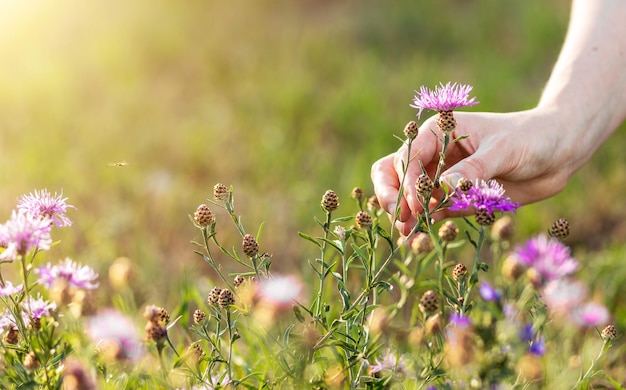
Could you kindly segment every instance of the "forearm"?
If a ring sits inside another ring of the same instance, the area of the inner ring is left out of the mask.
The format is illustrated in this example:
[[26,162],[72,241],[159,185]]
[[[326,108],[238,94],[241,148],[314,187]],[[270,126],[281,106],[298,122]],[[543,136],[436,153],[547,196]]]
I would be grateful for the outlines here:
[[591,156],[622,122],[626,116],[626,22],[626,0],[574,0],[573,3],[569,28],[564,45],[540,100],[538,108],[552,112],[557,116],[562,131],[571,132],[569,153],[565,153],[574,171],[585,163]]

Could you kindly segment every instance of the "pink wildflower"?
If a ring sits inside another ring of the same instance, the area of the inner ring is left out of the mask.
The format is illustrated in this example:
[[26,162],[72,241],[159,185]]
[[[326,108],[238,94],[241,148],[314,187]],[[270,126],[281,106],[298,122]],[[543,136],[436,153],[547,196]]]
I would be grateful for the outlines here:
[[19,210],[25,211],[30,214],[35,218],[49,219],[54,223],[56,227],[71,226],[72,222],[65,214],[68,208],[75,208],[74,206],[66,204],[66,200],[69,199],[56,194],[52,195],[45,189],[39,191],[35,190],[35,192],[28,195],[23,195],[17,206]]
[[44,250],[48,250],[52,242],[50,235],[50,220],[46,219],[36,218],[22,211],[17,212],[13,210],[11,219],[4,224],[0,226],[0,246],[5,247],[4,251],[0,255],[0,260],[13,261],[20,255],[23,256],[33,248]]
[[610,316],[607,308],[599,303],[590,302],[574,308],[571,313],[571,317],[576,324],[582,327],[586,327],[591,328],[601,326],[607,324]]
[[542,276],[543,280],[548,281],[564,277],[573,273],[578,267],[578,262],[570,256],[569,248],[556,239],[548,237],[542,234],[530,239],[522,246],[517,247],[514,252],[517,260],[529,267],[533,268]]
[[138,361],[143,355],[144,351],[139,334],[133,322],[116,310],[108,309],[95,316],[90,318],[87,327],[87,332],[91,339],[96,343],[113,343],[119,347],[120,357],[126,359],[133,361]]
[[475,97],[469,98],[469,94],[473,87],[470,85],[466,85],[448,82],[445,86],[441,83],[433,91],[421,85],[420,91],[416,91],[411,107],[418,109],[417,117],[420,117],[423,110],[428,109],[440,112],[452,111],[459,108],[475,105],[479,103]]
[[73,286],[85,289],[94,289],[98,287],[98,283],[94,281],[98,278],[98,274],[90,267],[81,265],[73,261],[67,257],[64,261],[57,265],[53,266],[50,263],[35,270],[36,273],[40,275],[39,283],[43,284],[48,288],[52,287],[57,279],[63,279]]

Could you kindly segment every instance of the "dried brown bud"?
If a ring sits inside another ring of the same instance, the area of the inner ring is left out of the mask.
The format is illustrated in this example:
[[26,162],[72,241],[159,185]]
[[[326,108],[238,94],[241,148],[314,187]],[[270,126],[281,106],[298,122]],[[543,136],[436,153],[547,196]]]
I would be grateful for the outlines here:
[[200,324],[206,317],[206,313],[199,309],[196,309],[193,314],[193,320],[195,324]]
[[215,223],[215,218],[210,208],[205,204],[201,204],[197,209],[194,214],[194,220],[197,225],[202,228],[207,227]]
[[484,226],[488,226],[492,225],[495,221],[496,218],[494,214],[489,212],[486,208],[478,208],[476,211],[475,219],[478,224]]
[[220,293],[218,301],[219,306],[223,308],[227,308],[234,304],[234,296],[232,292],[231,291],[227,289],[223,289]]
[[418,130],[419,130],[417,123],[414,121],[410,121],[405,125],[404,130],[404,135],[408,138],[406,139],[412,140],[416,138],[418,134]]
[[159,318],[164,324],[168,324],[170,320],[170,316],[166,309],[165,309],[161,307],[159,309],[158,307],[159,314]]
[[221,183],[217,183],[214,187],[214,199],[218,201],[225,201],[229,199],[229,188],[225,185]]
[[351,197],[354,199],[358,200],[360,202],[363,197],[364,193],[362,189],[359,187],[354,187],[351,193]]
[[607,325],[603,330],[602,329],[601,336],[604,341],[613,341],[617,336],[617,331],[615,326],[611,324]]
[[564,218],[561,218],[554,222],[554,223],[550,229],[549,232],[551,236],[556,238],[562,241],[569,236],[570,232],[570,226],[568,220]]
[[421,173],[416,180],[415,186],[417,194],[424,198],[425,198],[431,195],[434,187],[434,185],[432,181],[427,174]]
[[339,204],[339,200],[337,195],[334,191],[330,190],[327,190],[322,198],[321,204],[324,209],[325,210],[330,212],[335,210],[338,208]]
[[453,269],[452,276],[454,280],[458,282],[467,276],[468,272],[468,271],[467,267],[463,264],[461,263],[457,263]]
[[244,283],[245,279],[242,275],[238,275],[233,279],[233,283],[234,287],[238,287]]
[[513,257],[509,256],[503,261],[502,268],[502,275],[512,280],[517,280],[523,275],[526,268],[523,264],[518,261]]
[[465,192],[469,191],[473,186],[473,183],[469,180],[466,178],[462,178],[458,180],[458,182],[456,188],[458,188],[460,191]]
[[371,216],[367,213],[363,211],[359,211],[361,212],[358,212],[355,218],[357,227],[360,228],[367,228],[371,227],[373,222]]
[[29,370],[34,370],[38,368],[39,366],[39,361],[37,357],[34,352],[31,351],[24,357],[23,362],[24,367]]
[[167,335],[167,330],[164,324],[159,321],[157,322],[150,321],[145,325],[146,339],[148,341],[153,341],[158,342],[164,339]]
[[144,310],[144,314],[143,314],[145,319],[150,322],[158,322],[161,318],[161,308],[158,307],[154,305],[148,305]]
[[448,220],[440,227],[438,231],[438,235],[443,241],[450,242],[454,240],[458,234],[459,230],[456,224],[452,220]]
[[419,232],[414,237],[411,242],[411,247],[412,251],[416,254],[420,254],[429,253],[434,249],[434,245],[429,235],[423,232]]
[[441,132],[445,133],[449,133],[456,128],[456,121],[454,117],[453,111],[440,111],[436,121],[437,126]]
[[514,226],[513,219],[509,215],[505,215],[497,220],[496,220],[491,229],[491,235],[494,240],[501,241],[509,241],[513,237],[514,231]]
[[6,335],[5,334],[4,342],[7,344],[17,344],[19,340],[19,334],[18,329],[14,327],[10,327]]
[[253,235],[247,234],[243,237],[242,245],[243,251],[245,255],[249,257],[253,257],[257,255],[258,254],[259,246],[256,240]]
[[381,206],[377,197],[375,195],[368,198],[367,207],[370,212],[374,212],[380,209],[382,207]]
[[207,300],[210,305],[217,305],[219,300],[219,297],[222,289],[216,286],[209,292]]
[[439,306],[439,299],[436,293],[432,290],[427,290],[421,297],[419,303],[419,309],[425,314],[432,313],[438,310]]

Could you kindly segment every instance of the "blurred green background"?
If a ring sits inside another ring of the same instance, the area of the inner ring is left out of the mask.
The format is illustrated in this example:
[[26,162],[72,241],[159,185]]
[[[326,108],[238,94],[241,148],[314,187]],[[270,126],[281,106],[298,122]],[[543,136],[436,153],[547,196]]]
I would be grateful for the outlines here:
[[[190,241],[199,235],[187,217],[210,196],[216,182],[234,186],[237,211],[251,233],[264,221],[261,249],[273,254],[273,268],[298,273],[318,252],[296,232],[317,233],[313,215],[321,216],[319,201],[327,188],[337,191],[348,215],[356,210],[348,196],[355,185],[373,195],[368,173],[372,162],[400,146],[394,134],[400,135],[405,124],[416,117],[409,104],[417,87],[451,81],[472,84],[480,105],[471,109],[485,111],[522,110],[535,105],[564,39],[569,13],[569,1],[459,0],[329,1],[252,0],[230,1],[92,1],[4,0],[0,4],[0,214],[8,218],[20,195],[41,188],[64,193],[79,210],[68,213],[76,225],[53,234],[63,242],[45,261],[67,256],[95,266],[102,274],[115,257],[128,256],[141,268],[146,295],[163,297],[176,288],[183,273],[206,273],[209,269],[194,253]],[[517,219],[520,238],[545,229],[560,216],[571,220],[573,232],[569,242],[585,264],[583,273],[589,282],[612,287],[604,292],[613,310],[619,311],[617,299],[626,279],[620,265],[626,233],[626,208],[620,192],[626,187],[623,131],[619,131],[558,197],[519,210]],[[216,210],[220,237],[228,246],[240,243],[224,212]],[[109,165],[120,161],[129,163],[122,168]]]

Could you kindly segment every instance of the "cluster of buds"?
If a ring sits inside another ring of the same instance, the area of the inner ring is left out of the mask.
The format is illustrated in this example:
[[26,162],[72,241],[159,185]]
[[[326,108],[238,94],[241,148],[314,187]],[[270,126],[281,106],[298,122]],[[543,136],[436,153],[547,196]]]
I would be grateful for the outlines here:
[[243,238],[242,243],[242,248],[245,255],[249,257],[253,257],[257,255],[259,250],[259,246],[257,241],[254,236],[250,234],[246,234]]
[[222,289],[218,287],[214,287],[209,293],[207,300],[209,305],[227,309],[232,305],[233,305],[235,300],[234,295],[230,290],[226,289]]
[[363,211],[359,211],[356,216],[355,218],[357,227],[361,229],[366,229],[371,227],[373,222],[372,218],[368,213]]
[[419,308],[422,313],[426,314],[430,314],[436,312],[439,308],[439,299],[436,293],[432,290],[427,290],[421,297],[419,303]]
[[434,186],[433,182],[427,174],[421,173],[416,180],[415,186],[417,194],[421,196],[423,200],[429,198],[432,193]]
[[145,328],[146,338],[149,341],[155,341],[159,346],[163,341],[167,336],[167,332],[166,325],[169,320],[169,315],[165,309],[154,305],[150,305],[145,308],[144,314],[144,318],[148,321]]
[[561,218],[554,222],[549,231],[550,235],[562,241],[569,236],[570,232],[570,226],[568,220],[564,218]]
[[196,309],[193,314],[193,320],[194,324],[199,324],[203,322],[206,318],[206,313],[203,311],[199,309]]
[[411,247],[412,251],[416,254],[423,254],[430,253],[434,249],[434,245],[428,234],[423,232],[418,232],[412,240],[411,243]]
[[363,190],[359,187],[354,187],[351,193],[351,197],[356,200],[360,203],[362,201],[364,194]]
[[459,230],[456,224],[452,220],[448,220],[440,227],[438,231],[438,235],[442,240],[446,242],[450,242],[454,240],[458,234]]
[[404,134],[407,139],[412,140],[416,138],[418,134],[418,130],[419,130],[417,123],[414,121],[409,121],[404,128]]
[[235,288],[236,288],[242,285],[245,281],[245,280],[244,276],[240,275],[236,275],[233,280],[233,284]]
[[454,266],[452,273],[452,276],[455,281],[460,282],[467,276],[468,272],[467,268],[464,264],[460,263],[459,263]]

